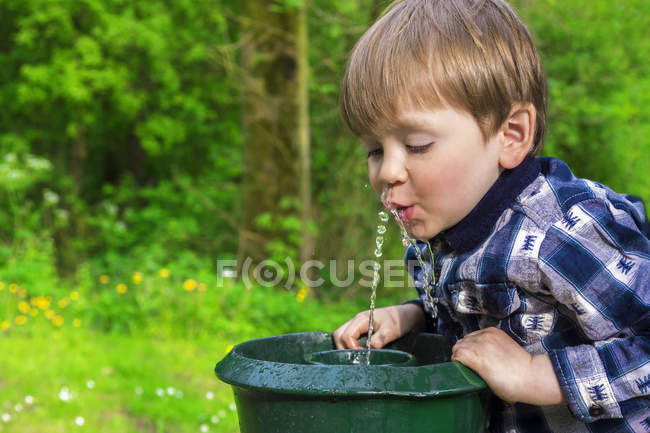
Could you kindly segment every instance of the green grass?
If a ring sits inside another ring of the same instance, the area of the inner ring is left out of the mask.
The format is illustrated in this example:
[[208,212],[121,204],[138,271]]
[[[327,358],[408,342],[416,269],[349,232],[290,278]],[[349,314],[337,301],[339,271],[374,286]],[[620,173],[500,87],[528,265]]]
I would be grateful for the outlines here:
[[[205,424],[211,432],[233,433],[238,431],[231,389],[214,377],[213,366],[225,355],[227,347],[234,342],[216,339],[154,339],[143,337],[99,334],[80,329],[62,332],[57,330],[41,335],[0,337],[0,414],[10,414],[10,422],[0,421],[0,432],[14,433],[49,432],[199,432]],[[66,402],[59,397],[65,387],[74,397]],[[84,418],[84,426],[76,426],[75,419],[80,416]],[[24,398],[29,395],[34,398],[33,404],[27,404]],[[157,396],[158,388],[164,391],[164,397]],[[211,399],[206,398],[210,391],[215,396]],[[16,411],[16,404],[22,405],[22,410]],[[89,380],[94,382],[93,388],[88,387]]]
[[[261,286],[245,287],[242,283],[230,280],[220,284],[209,268],[186,269],[169,265],[171,272],[162,277],[160,265],[141,270],[126,270],[120,275],[105,275],[82,268],[75,279],[59,279],[51,263],[35,271],[26,260],[0,268],[0,433],[50,433],[207,432],[237,433],[238,425],[231,388],[215,377],[213,369],[231,345],[255,338],[288,333],[319,330],[331,331],[368,306],[368,294],[359,289],[359,296],[344,297],[330,296],[323,288],[319,296],[303,287],[290,290]],[[410,294],[407,289],[382,289],[378,296],[379,306],[397,303]],[[121,293],[117,287],[128,283],[128,290]],[[66,391],[73,396],[67,401],[61,398]],[[76,425],[77,417],[83,417],[83,426]],[[26,396],[33,398],[33,404],[26,403]],[[12,417],[6,423],[2,416]]]

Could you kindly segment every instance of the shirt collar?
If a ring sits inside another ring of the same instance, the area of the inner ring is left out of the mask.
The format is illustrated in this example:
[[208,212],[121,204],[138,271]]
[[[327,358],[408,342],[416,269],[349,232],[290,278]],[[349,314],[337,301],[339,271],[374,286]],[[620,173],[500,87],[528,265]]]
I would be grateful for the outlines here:
[[540,162],[534,158],[529,158],[513,169],[504,170],[494,184],[469,214],[454,226],[440,234],[441,236],[454,251],[461,253],[473,250],[483,242],[492,231],[498,219],[505,210],[514,200],[541,172]]

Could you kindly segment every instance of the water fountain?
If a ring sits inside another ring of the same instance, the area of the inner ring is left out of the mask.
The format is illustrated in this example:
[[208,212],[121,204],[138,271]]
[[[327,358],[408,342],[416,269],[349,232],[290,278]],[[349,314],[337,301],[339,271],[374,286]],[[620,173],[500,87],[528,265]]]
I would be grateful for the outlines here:
[[[428,333],[409,334],[389,344],[384,349],[371,349],[368,342],[373,332],[373,315],[380,265],[374,262],[369,333],[358,342],[367,349],[355,350],[335,350],[331,333],[315,332],[282,335],[248,341],[235,346],[214,368],[218,378],[232,386],[238,413],[241,433],[425,433],[482,433],[487,429],[489,393],[484,382],[473,372],[459,363],[450,361],[451,343],[442,336]],[[405,245],[414,245],[428,285],[424,301],[426,309],[435,315],[437,311],[437,300],[431,292],[433,278],[424,262],[418,245],[409,236],[397,210],[386,207],[399,223]],[[379,212],[380,221],[377,231],[375,257],[381,257],[387,214]]]

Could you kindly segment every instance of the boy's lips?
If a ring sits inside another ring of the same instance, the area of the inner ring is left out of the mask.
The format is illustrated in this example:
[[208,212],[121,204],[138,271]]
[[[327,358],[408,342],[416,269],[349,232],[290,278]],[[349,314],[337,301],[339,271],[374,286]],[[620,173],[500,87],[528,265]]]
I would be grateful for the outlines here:
[[404,223],[408,223],[413,217],[414,209],[414,205],[406,205],[395,202],[390,202],[388,209],[395,209],[397,212],[400,218]]
[[414,206],[408,206],[404,207],[401,207],[397,209],[398,214],[403,222],[406,224],[407,223],[413,218],[414,208]]

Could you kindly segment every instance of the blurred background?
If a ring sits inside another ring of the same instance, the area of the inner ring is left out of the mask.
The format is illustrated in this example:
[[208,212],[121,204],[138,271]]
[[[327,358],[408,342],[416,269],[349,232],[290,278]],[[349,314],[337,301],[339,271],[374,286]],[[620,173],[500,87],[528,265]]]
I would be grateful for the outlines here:
[[[238,432],[231,390],[214,377],[212,369],[234,344],[252,338],[298,331],[331,330],[368,305],[369,289],[357,284],[339,288],[327,267],[310,275],[325,281],[316,288],[292,277],[286,261],[337,260],[339,277],[346,279],[345,261],[372,259],[379,203],[367,184],[364,150],[339,120],[337,94],[347,55],[357,39],[388,3],[380,0],[97,0],[0,0],[0,432]],[[650,202],[650,37],[650,3],[646,0],[511,1],[530,28],[542,56],[549,82],[548,134],[544,154],[565,159],[578,176],[590,178]],[[389,305],[413,297],[405,278],[397,287],[379,287],[378,306]],[[266,258],[282,264],[269,270],[266,282],[247,284],[237,275],[247,275]],[[383,258],[400,259],[404,251],[395,227],[389,228]],[[244,270],[244,259],[250,257],[253,264]]]

